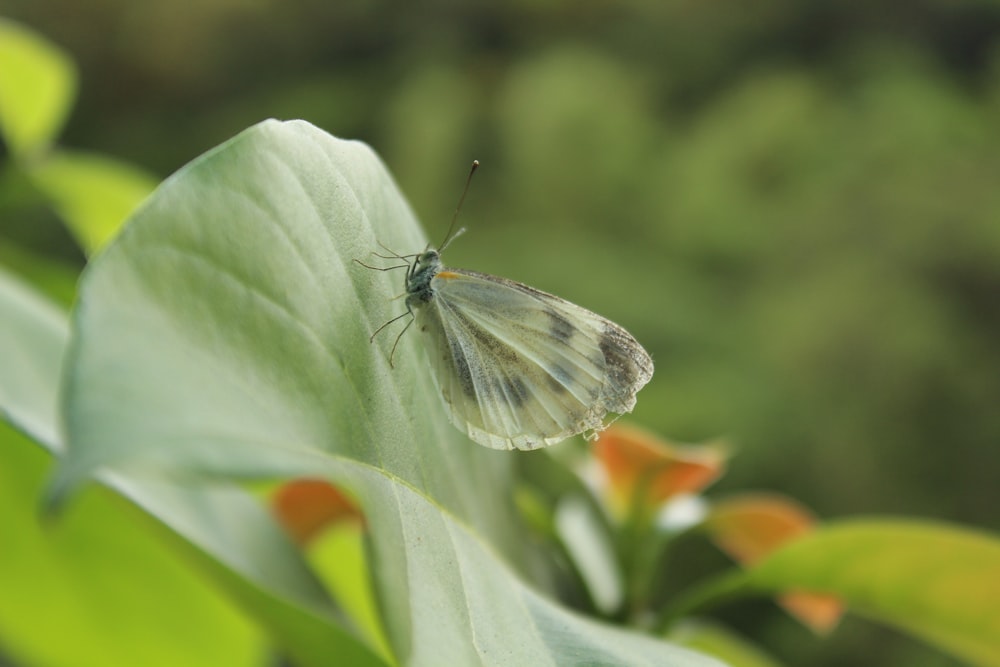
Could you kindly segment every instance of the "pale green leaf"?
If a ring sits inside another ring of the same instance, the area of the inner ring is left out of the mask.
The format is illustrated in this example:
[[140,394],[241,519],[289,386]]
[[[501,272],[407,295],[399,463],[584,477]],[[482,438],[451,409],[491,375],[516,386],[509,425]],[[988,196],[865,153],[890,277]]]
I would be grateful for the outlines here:
[[19,429],[53,451],[61,448],[62,439],[58,430],[57,401],[63,359],[69,336],[68,318],[65,312],[9,273],[0,268],[0,415]]
[[[326,455],[316,458],[313,475],[324,476],[356,496],[365,515],[372,543],[370,566],[388,624],[387,630],[399,663],[415,667],[447,665],[513,665],[592,666],[611,665],[689,667],[721,667],[721,663],[663,641],[594,622],[557,606],[522,583],[507,565],[463,523],[398,478],[365,464]],[[307,576],[288,578],[294,557],[263,515],[254,512],[250,498],[233,489],[197,490],[119,478],[114,485],[152,514],[201,545],[207,555],[221,557],[214,573],[225,586],[230,578],[221,562],[266,589],[284,592],[287,604],[276,606],[273,600],[250,598],[250,606],[264,606],[260,612],[285,649],[303,665],[325,665],[333,654],[346,665],[377,665],[371,655],[351,651],[336,634],[336,626],[325,628],[320,621],[333,613],[315,593]],[[247,587],[239,586],[235,593],[246,597]],[[231,554],[246,555],[243,563]]]
[[361,267],[354,259],[372,260],[379,241],[406,253],[422,249],[426,243],[410,211],[379,160],[361,143],[338,140],[306,123],[268,121],[254,127],[172,175],[139,209],[119,237],[84,271],[75,321],[79,334],[67,376],[65,416],[71,442],[60,480],[71,484],[101,465],[257,477],[310,473],[317,454],[334,452],[381,467],[424,490],[502,545],[515,546],[509,488],[511,455],[474,445],[448,424],[417,335],[402,338],[393,370],[387,360],[397,329],[390,328],[370,345],[369,336],[381,324],[402,312],[402,272],[379,272]]
[[335,139],[306,123],[269,121],[251,129],[190,165],[163,184],[84,273],[75,323],[77,336],[69,356],[64,411],[71,445],[56,490],[63,494],[100,466],[109,469],[113,485],[220,563],[215,574],[227,586],[227,571],[288,603],[267,615],[289,653],[312,660],[326,637],[287,622],[294,610],[348,627],[305,573],[296,574],[298,559],[270,522],[233,489],[197,490],[198,477],[327,476],[357,497],[370,531],[370,564],[385,629],[395,657],[406,665],[718,664],[664,642],[593,623],[559,607],[525,585],[511,570],[520,542],[511,505],[510,463],[515,454],[479,448],[448,424],[417,336],[400,341],[395,370],[387,364],[392,332],[369,345],[369,333],[401,311],[402,273],[381,273],[358,266],[352,259],[369,259],[379,240],[403,253],[423,249],[426,241],[381,163],[365,145]]
[[794,589],[835,594],[843,599],[851,611],[895,626],[978,665],[1000,665],[1000,540],[997,536],[944,524],[911,520],[854,520],[833,523],[779,551],[748,572],[749,583],[757,589],[776,593]]
[[374,570],[386,596],[383,603],[405,608],[410,633],[403,636],[401,627],[390,625],[389,630],[401,662],[410,666],[471,665],[596,666],[607,665],[691,667],[721,667],[722,663],[663,641],[593,621],[559,607],[522,583],[503,561],[461,522],[414,489],[380,470],[351,461],[327,459],[322,466],[332,481],[350,490],[359,500],[372,534]]
[[76,72],[73,63],[63,51],[38,34],[19,24],[0,18],[0,131],[11,152],[18,157],[27,157],[45,148],[59,132],[64,122],[75,94]]
[[624,601],[625,594],[623,576],[609,535],[603,523],[595,513],[593,504],[578,496],[569,496],[560,500],[555,509],[555,529],[578,573],[585,584],[596,609],[605,614],[612,614],[620,608]]
[[61,150],[52,153],[29,169],[29,173],[35,184],[49,199],[85,251],[90,255],[100,248],[116,234],[128,216],[153,189],[157,181],[150,175],[135,167],[111,158],[93,154]]

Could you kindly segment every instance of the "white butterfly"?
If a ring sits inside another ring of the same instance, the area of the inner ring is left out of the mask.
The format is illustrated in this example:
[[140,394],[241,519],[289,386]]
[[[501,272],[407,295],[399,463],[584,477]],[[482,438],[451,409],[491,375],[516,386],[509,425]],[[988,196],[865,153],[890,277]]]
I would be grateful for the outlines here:
[[[468,270],[444,268],[439,254],[463,229],[453,236],[449,233],[440,250],[428,249],[416,255],[391,255],[408,263],[378,270],[405,268],[406,312],[384,324],[371,337],[402,317],[412,317],[395,341],[415,322],[425,337],[434,376],[452,423],[479,444],[492,448],[529,450],[551,445],[577,434],[602,430],[607,413],[625,414],[634,408],[637,393],[650,379],[654,370],[650,356],[630,334],[614,323],[572,303],[517,282]],[[469,179],[479,163],[475,161]]]

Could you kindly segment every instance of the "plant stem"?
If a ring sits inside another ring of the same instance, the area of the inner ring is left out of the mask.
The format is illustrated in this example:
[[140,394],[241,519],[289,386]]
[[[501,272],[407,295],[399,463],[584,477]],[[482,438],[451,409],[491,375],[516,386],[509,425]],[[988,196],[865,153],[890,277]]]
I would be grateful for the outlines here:
[[656,633],[661,634],[668,630],[677,621],[692,614],[738,599],[752,596],[756,592],[743,572],[734,571],[713,578],[684,592],[661,610],[653,626]]

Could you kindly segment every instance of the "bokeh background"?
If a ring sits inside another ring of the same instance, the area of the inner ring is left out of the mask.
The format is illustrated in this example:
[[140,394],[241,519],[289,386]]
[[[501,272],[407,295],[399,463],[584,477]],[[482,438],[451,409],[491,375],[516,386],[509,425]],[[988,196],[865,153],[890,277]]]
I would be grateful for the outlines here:
[[[634,420],[671,438],[693,442],[724,435],[739,452],[715,495],[743,489],[772,489],[793,495],[825,517],[882,513],[936,518],[997,530],[1000,436],[1000,3],[956,0],[838,2],[653,0],[344,2],[321,0],[4,0],[0,14],[26,23],[64,47],[80,67],[79,99],[62,139],[63,145],[110,154],[163,176],[264,117],[303,118],[338,136],[364,139],[384,158],[433,240],[443,236],[472,158],[482,161],[461,219],[471,231],[447,250],[448,263],[510,277],[566,297],[624,324],[654,355],[658,372],[640,397]],[[859,649],[874,664],[958,664],[890,632],[850,619],[828,642],[812,641],[788,619],[750,605],[737,608],[731,620],[792,664],[855,664]],[[0,225],[0,242],[78,268],[84,259],[52,212],[32,207]]]

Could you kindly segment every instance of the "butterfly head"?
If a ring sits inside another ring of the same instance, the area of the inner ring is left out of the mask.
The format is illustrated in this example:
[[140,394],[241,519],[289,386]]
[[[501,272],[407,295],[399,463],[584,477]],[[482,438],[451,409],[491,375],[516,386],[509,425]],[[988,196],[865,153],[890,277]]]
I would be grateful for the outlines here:
[[467,231],[464,227],[456,229],[456,222],[470,184],[472,177],[479,165],[478,161],[474,160],[456,210],[444,240],[437,249],[428,246],[423,252],[418,255],[408,270],[406,282],[407,298],[408,305],[418,305],[428,302],[434,296],[430,281],[441,271],[441,263],[440,256],[450,243]]
[[415,271],[420,269],[422,267],[436,264],[440,264],[440,251],[432,248],[429,248],[418,255],[416,261],[416,267]]

